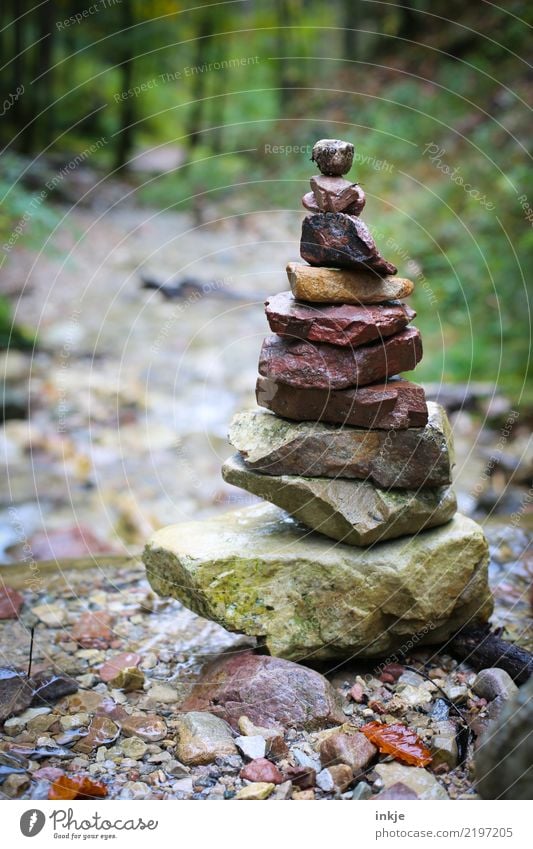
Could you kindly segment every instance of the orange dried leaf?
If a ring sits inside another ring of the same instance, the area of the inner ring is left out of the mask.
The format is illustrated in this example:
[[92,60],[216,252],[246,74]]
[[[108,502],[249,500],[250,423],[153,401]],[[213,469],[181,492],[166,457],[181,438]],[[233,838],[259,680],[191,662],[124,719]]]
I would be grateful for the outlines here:
[[363,726],[360,730],[382,753],[391,755],[396,759],[406,764],[421,767],[427,766],[432,760],[430,753],[416,733],[400,723],[384,725],[374,721]]
[[107,788],[105,784],[93,781],[87,777],[77,776],[68,776],[64,774],[52,782],[48,795],[48,800],[65,800],[101,798],[107,796]]

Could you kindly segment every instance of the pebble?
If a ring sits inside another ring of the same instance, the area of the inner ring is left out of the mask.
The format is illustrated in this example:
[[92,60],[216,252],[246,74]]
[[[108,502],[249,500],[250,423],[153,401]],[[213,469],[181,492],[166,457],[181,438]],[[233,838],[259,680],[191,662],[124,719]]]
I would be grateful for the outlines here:
[[415,800],[420,797],[409,787],[401,782],[398,782],[383,790],[373,798],[376,800],[396,800],[400,801],[407,800]]
[[457,765],[458,759],[458,748],[455,734],[439,735],[433,737],[431,745],[432,763],[431,765],[433,769],[445,763],[450,769],[454,769]]
[[147,749],[147,744],[139,737],[129,737],[121,741],[120,748],[125,756],[135,761],[142,759],[146,753]]
[[265,757],[267,746],[266,741],[263,736],[256,735],[251,736],[240,736],[234,739],[237,747],[245,757],[251,760],[262,759]]
[[285,779],[289,780],[300,789],[306,789],[310,787],[314,787],[316,782],[316,770],[313,768],[308,768],[301,766],[293,766],[291,765],[285,769],[284,774]]
[[264,782],[254,782],[244,787],[238,791],[234,798],[241,800],[261,800],[266,799],[271,795],[275,788],[274,783]]
[[352,734],[337,733],[329,736],[320,746],[320,758],[323,766],[329,766],[335,764],[348,764],[355,775],[365,769],[377,753],[377,749],[360,731]]
[[318,167],[322,174],[329,176],[341,176],[347,173],[352,167],[354,154],[354,147],[351,143],[336,139],[321,139],[316,142],[313,147],[311,159]]
[[351,768],[345,764],[337,764],[324,769],[316,776],[316,785],[325,792],[343,792],[349,786],[353,779],[353,774]]
[[120,670],[111,682],[112,686],[121,689],[126,693],[132,692],[136,690],[142,690],[145,682],[144,672],[133,665]]
[[378,775],[386,789],[397,783],[402,783],[408,787],[421,799],[429,799],[444,800],[449,798],[444,787],[440,784],[432,773],[422,768],[402,765],[396,762],[390,763],[380,763],[375,766],[374,770]]
[[128,668],[135,667],[139,665],[141,661],[141,656],[133,652],[126,652],[114,656],[105,662],[99,669],[99,674],[102,681],[107,682],[113,681],[121,670]]
[[32,614],[37,617],[38,620],[49,627],[55,628],[64,626],[67,621],[67,612],[66,608],[55,605],[43,604],[32,607]]
[[351,797],[354,800],[367,800],[371,798],[372,794],[372,790],[368,783],[361,781],[356,784]]
[[157,715],[147,714],[130,715],[122,721],[122,733],[126,736],[136,736],[148,743],[153,743],[165,739],[167,732],[167,726],[165,720]]
[[283,783],[283,777],[280,771],[272,762],[265,758],[261,757],[250,762],[240,771],[240,778],[253,782],[261,782],[272,783],[276,785]]
[[0,620],[17,619],[24,600],[21,594],[15,590],[7,586],[0,587]]
[[287,780],[277,786],[273,792],[270,797],[271,800],[286,800],[291,798],[293,787],[291,780]]
[[234,754],[237,751],[230,728],[227,723],[218,717],[206,712],[192,711],[182,715],[178,718],[177,727],[179,739],[176,751],[179,760],[188,765],[208,764],[213,762],[216,758]]
[[509,674],[504,670],[500,668],[486,668],[478,673],[472,685],[472,689],[475,694],[490,701],[498,697],[507,700],[518,694],[518,688]]

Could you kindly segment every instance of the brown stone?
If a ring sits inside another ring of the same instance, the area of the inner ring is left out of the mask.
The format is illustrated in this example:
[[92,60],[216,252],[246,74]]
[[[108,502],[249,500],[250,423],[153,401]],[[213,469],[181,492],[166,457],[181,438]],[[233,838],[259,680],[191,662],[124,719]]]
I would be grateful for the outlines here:
[[354,389],[337,390],[317,389],[301,389],[259,376],[256,388],[257,403],[282,417],[297,421],[308,421],[347,425],[364,428],[389,430],[424,427],[429,420],[423,387],[397,377],[385,383],[374,384]]
[[283,778],[282,774],[276,766],[272,762],[265,758],[257,758],[249,763],[240,771],[240,778],[253,782],[266,782],[278,785],[283,783]]
[[14,619],[18,618],[19,612],[24,600],[22,595],[14,589],[8,586],[0,587],[0,620]]
[[290,422],[261,410],[247,410],[236,414],[230,424],[229,437],[231,443],[241,454],[247,468],[271,476],[288,475],[309,478],[346,478],[363,480],[383,488],[413,489],[441,487],[451,483],[451,470],[454,458],[451,428],[444,409],[433,402],[428,403],[429,418],[425,428],[410,428],[399,431],[367,430],[363,428],[341,427],[317,422],[307,423]]
[[88,754],[102,745],[107,745],[115,741],[119,735],[120,731],[119,726],[109,718],[105,716],[95,716],[92,720],[87,735],[77,742],[73,748],[76,752]]
[[317,204],[316,199],[314,193],[312,191],[305,193],[302,197],[302,204],[304,208],[313,213],[318,213],[321,211]]
[[102,611],[83,613],[74,626],[72,632],[72,638],[76,643],[83,648],[92,648],[96,649],[108,647],[112,639],[112,633],[111,629],[112,617],[108,612]]
[[328,767],[334,764],[344,763],[350,766],[355,776],[362,772],[376,755],[378,750],[362,733],[356,732],[352,734],[336,733],[327,736],[320,745],[320,755],[322,766]]
[[303,219],[300,249],[301,257],[312,265],[362,269],[375,272],[378,276],[396,274],[397,268],[381,256],[367,226],[360,218],[344,213],[320,213],[307,216]]
[[341,723],[344,717],[339,696],[324,677],[317,672],[295,663],[278,658],[243,652],[221,658],[206,667],[199,682],[195,686],[193,692],[182,706],[183,710],[208,711],[226,720],[233,728],[238,729],[239,718],[244,714],[254,723],[267,726],[278,723],[285,727],[295,727],[314,730]]
[[358,216],[366,204],[365,194],[361,186],[339,177],[321,175],[310,179],[310,183],[314,198],[320,212],[344,212]]
[[313,147],[311,159],[318,167],[322,174],[327,175],[342,175],[347,173],[352,167],[354,154],[354,148],[353,144],[342,140],[334,139],[321,139],[316,142]]
[[316,770],[311,767],[300,766],[288,766],[284,773],[284,777],[292,782],[292,784],[302,790],[313,788],[316,782]]
[[121,722],[123,735],[128,737],[132,736],[137,737],[146,742],[150,743],[154,743],[164,739],[167,734],[167,726],[165,720],[160,716],[153,714],[137,714],[133,715],[127,715]]
[[304,389],[342,389],[369,384],[413,369],[422,357],[422,345],[419,330],[411,327],[381,341],[356,348],[344,348],[327,344],[284,339],[276,335],[267,336],[260,351],[259,372],[264,377]]
[[315,305],[296,300],[290,292],[283,292],[269,298],[265,305],[265,311],[271,330],[278,335],[316,342],[324,342],[340,346],[357,346],[392,335],[404,329],[416,315],[415,311],[404,304],[398,303],[383,305],[362,306],[350,305]]
[[419,798],[417,794],[410,788],[401,782],[396,782],[389,787],[383,790],[377,795],[373,797],[376,800],[402,801],[411,800],[415,800]]
[[380,277],[366,271],[360,271],[313,266],[292,262],[287,265],[287,273],[293,296],[299,300],[315,303],[346,304],[360,305],[386,303],[392,300],[407,298],[412,292],[415,286],[410,279],[390,276]]
[[126,652],[114,656],[108,660],[100,667],[99,672],[101,680],[107,683],[113,680],[118,674],[122,670],[129,667],[137,667],[141,660],[141,656],[137,653],[131,652]]

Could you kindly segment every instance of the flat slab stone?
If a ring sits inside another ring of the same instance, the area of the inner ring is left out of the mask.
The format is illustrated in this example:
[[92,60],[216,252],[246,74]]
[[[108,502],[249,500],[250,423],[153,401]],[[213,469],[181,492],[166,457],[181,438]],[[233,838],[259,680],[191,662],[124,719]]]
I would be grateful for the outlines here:
[[310,389],[300,389],[260,376],[256,385],[256,398],[258,404],[287,419],[349,425],[371,429],[403,429],[411,427],[424,427],[428,420],[428,411],[423,387],[397,376],[384,383],[373,384],[355,389],[336,390]]
[[360,218],[344,213],[325,212],[308,215],[303,220],[299,255],[313,266],[331,266],[343,268],[361,268],[374,272],[379,275],[388,275],[397,273],[397,267],[382,257],[367,226]]
[[279,335],[310,341],[323,342],[339,346],[359,346],[394,334],[403,330],[416,315],[416,312],[406,305],[401,303],[382,305],[359,306],[346,304],[340,305],[314,305],[296,300],[290,292],[283,292],[269,298],[265,304],[265,311],[271,331]]
[[290,422],[262,410],[250,410],[237,413],[230,424],[229,441],[241,453],[248,468],[269,475],[296,475],[308,477],[345,478],[368,480],[384,488],[413,489],[444,486],[451,483],[451,469],[453,462],[453,444],[451,431],[446,412],[437,404],[430,402],[428,424],[423,428],[414,428],[398,431],[371,431],[349,427],[338,427],[322,423]]
[[414,369],[422,357],[422,343],[418,328],[409,327],[403,331],[376,342],[355,348],[335,346],[329,344],[285,339],[276,335],[266,336],[259,357],[259,373],[264,377],[304,389],[340,389],[365,385]]
[[394,300],[408,297],[414,291],[414,284],[410,279],[391,276],[378,277],[367,271],[351,271],[343,269],[315,267],[301,263],[289,262],[286,269],[293,296],[299,300],[317,303],[331,303],[363,305],[384,303]]
[[222,467],[222,475],[225,481],[271,502],[284,509],[311,529],[348,545],[363,546],[416,533],[426,528],[442,525],[451,519],[456,510],[456,499],[451,487],[417,490],[383,490],[366,481],[288,475],[276,476],[262,474],[248,469],[238,453],[227,460]]
[[341,177],[319,175],[311,178],[310,183],[314,199],[319,211],[326,212],[344,212],[354,215],[359,215],[365,205],[366,200],[364,191],[360,185],[351,182]]
[[364,550],[331,541],[322,535],[311,532],[275,506],[262,504],[207,520],[177,524],[157,531],[147,544],[143,556],[150,584],[159,595],[175,597],[201,616],[214,620],[229,630],[256,636],[272,655],[294,660],[318,660],[358,656],[369,657],[385,656],[415,636],[417,645],[441,643],[468,621],[486,621],[493,609],[487,582],[488,549],[481,527],[459,513],[446,525],[403,539],[378,544]]

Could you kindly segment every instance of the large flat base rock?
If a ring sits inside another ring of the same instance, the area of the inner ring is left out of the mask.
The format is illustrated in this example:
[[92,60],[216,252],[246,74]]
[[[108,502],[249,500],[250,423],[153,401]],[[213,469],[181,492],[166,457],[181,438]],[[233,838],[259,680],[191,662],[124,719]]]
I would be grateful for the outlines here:
[[366,481],[309,477],[264,475],[247,469],[238,453],[223,464],[222,474],[225,481],[267,500],[284,509],[308,527],[333,539],[350,545],[363,546],[416,533],[424,529],[444,524],[450,520],[456,511],[456,499],[451,487],[419,490],[383,490]]
[[426,426],[428,419],[428,412],[424,389],[419,385],[398,377],[382,383],[344,390],[300,389],[259,375],[256,386],[257,404],[270,410],[279,416],[296,421],[321,422],[373,429],[393,430]]
[[300,661],[365,656],[385,656],[410,640],[412,645],[433,644],[442,642],[467,622],[486,621],[492,608],[487,579],[488,548],[481,528],[473,521],[459,514],[443,527],[400,540],[378,544],[364,550],[332,542],[322,535],[308,531],[278,508],[263,504],[201,522],[188,522],[161,529],[152,536],[143,555],[149,581],[157,594],[177,598],[198,614],[215,621],[228,629],[258,637],[272,655]]
[[411,280],[394,276],[376,277],[372,272],[310,266],[300,263],[290,262],[286,269],[293,296],[300,300],[315,303],[346,304],[360,305],[385,303],[397,299],[408,297],[415,287]]
[[230,425],[229,438],[232,445],[241,453],[248,468],[269,475],[293,475],[361,479],[370,481],[384,488],[414,489],[447,485],[451,482],[451,468],[453,461],[453,447],[451,430],[446,413],[442,407],[430,401],[428,405],[428,422],[425,427],[389,431],[342,427],[316,422],[290,422],[263,410],[244,411],[235,415]]
[[314,388],[334,390],[366,385],[414,369],[422,357],[422,345],[420,333],[416,327],[408,327],[402,331],[378,341],[355,348],[296,340],[289,340],[273,334],[265,337],[259,359],[259,371],[262,376],[304,389]]

